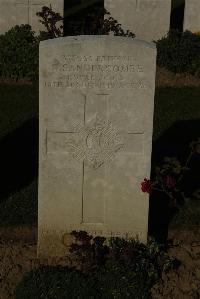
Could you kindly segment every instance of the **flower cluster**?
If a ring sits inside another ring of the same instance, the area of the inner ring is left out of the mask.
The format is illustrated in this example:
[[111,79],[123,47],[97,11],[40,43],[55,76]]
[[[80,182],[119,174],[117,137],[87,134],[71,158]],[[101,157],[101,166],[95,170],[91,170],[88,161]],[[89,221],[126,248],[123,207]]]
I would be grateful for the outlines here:
[[152,182],[146,178],[145,178],[143,182],[141,182],[141,188],[142,192],[151,193],[152,189]]
[[190,145],[191,150],[186,160],[185,164],[180,163],[180,161],[175,157],[165,157],[163,165],[160,167],[156,167],[154,175],[154,181],[146,178],[141,182],[141,191],[145,193],[152,193],[153,190],[163,192],[167,195],[170,200],[169,204],[170,202],[174,207],[174,204],[177,208],[179,204],[184,203],[186,199],[183,192],[181,192],[181,186],[182,180],[185,174],[189,169],[190,162],[193,155],[200,154],[200,138],[197,140],[192,142]]

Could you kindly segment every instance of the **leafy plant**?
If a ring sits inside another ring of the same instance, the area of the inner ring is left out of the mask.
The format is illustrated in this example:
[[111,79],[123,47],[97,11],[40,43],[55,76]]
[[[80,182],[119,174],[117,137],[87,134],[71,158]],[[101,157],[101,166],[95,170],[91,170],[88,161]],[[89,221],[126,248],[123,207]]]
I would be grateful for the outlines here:
[[144,192],[150,193],[154,191],[159,191],[164,193],[168,196],[169,202],[169,207],[173,207],[178,208],[184,204],[187,200],[184,193],[182,189],[182,181],[186,172],[189,170],[189,164],[194,154],[200,154],[200,137],[198,140],[191,142],[190,147],[190,151],[188,156],[184,164],[182,165],[179,160],[175,157],[165,157],[163,165],[160,167],[156,167],[155,172],[154,179],[150,180],[146,178],[144,180],[141,184],[141,190]]
[[72,231],[71,234],[75,239],[75,243],[72,243],[70,247],[70,252],[72,256],[80,266],[82,271],[94,270],[97,267],[101,265],[105,264],[106,258],[109,253],[109,249],[108,246],[104,245],[104,243],[106,239],[103,237],[93,237],[87,234],[87,232],[83,231]]
[[46,266],[42,266],[27,273],[26,273],[22,280],[16,288],[15,293],[15,298],[18,299],[41,299],[45,298],[52,299],[58,298],[56,299],[70,299],[78,298],[82,299],[95,298],[99,298],[98,290],[94,279],[88,275],[86,276],[78,270],[72,268],[57,266],[58,267]]
[[72,244],[70,250],[72,254],[72,259],[76,264],[80,265],[82,270],[86,273],[92,273],[93,276],[98,283],[99,288],[106,298],[136,298],[140,299],[145,298],[149,298],[150,290],[151,286],[161,277],[163,272],[167,272],[171,269],[178,267],[180,263],[176,260],[169,257],[162,246],[157,244],[150,238],[147,245],[140,243],[137,239],[127,240],[119,238],[112,238],[106,241],[108,245],[103,244],[107,239],[100,237],[96,237],[94,238],[83,231],[74,231],[71,233],[75,238],[75,243]]
[[82,271],[66,267],[51,267],[47,266],[34,269],[25,275],[23,279],[17,287],[15,293],[16,299],[34,298],[46,298],[50,299],[59,298],[81,298],[79,299],[96,298],[122,299],[126,298],[145,299],[150,298],[150,290],[152,286],[162,275],[162,273],[178,267],[181,263],[175,259],[169,257],[162,246],[157,244],[153,240],[149,240],[147,245],[140,243],[137,239],[127,240],[119,238],[112,238],[108,240],[102,237],[93,237],[84,231],[74,231],[70,234],[74,235],[75,240],[70,249],[72,259],[75,263],[77,267],[81,266]]
[[200,36],[189,31],[182,32],[176,31],[171,31],[164,37],[156,42],[157,46],[157,64],[162,67],[164,67],[173,72],[178,73],[187,72],[196,75],[200,75]]
[[[106,266],[100,268],[96,275],[98,281],[100,281],[101,290],[105,297],[106,298],[128,298],[145,299],[150,298],[150,290],[152,286],[158,279],[162,277],[162,273],[170,270],[171,269],[179,267],[180,262],[174,259],[169,258],[160,246],[150,239],[147,246],[141,244],[137,241],[128,242],[117,238],[117,239],[112,240],[112,250],[115,251],[117,242],[117,249],[120,258],[109,259],[105,265]],[[120,249],[120,244],[122,245]]]
[[[82,17],[80,16],[79,24],[77,29],[77,24],[73,23],[74,25],[73,31],[73,35],[83,34],[88,35],[106,35],[112,32],[117,36],[125,36],[134,38],[135,37],[134,33],[133,33],[128,30],[124,31],[121,26],[115,19],[111,17],[109,12],[105,9],[95,8],[92,12],[88,12],[87,16]],[[38,16],[43,19],[39,21],[44,25],[47,31],[45,33],[44,31],[40,32],[40,40],[63,36],[63,26],[57,26],[57,23],[64,20],[64,18],[60,16],[60,14],[53,11],[51,7],[43,6],[42,11],[37,13],[37,17]]]
[[[104,10],[104,20],[103,19],[102,25],[100,29],[99,34],[108,34],[112,32],[116,36],[122,36],[135,38],[135,34],[128,30],[126,31],[120,26],[122,25],[118,23],[118,21],[113,18],[107,10]],[[105,18],[105,16],[106,16],[108,17]]]
[[49,39],[50,39],[63,36],[63,25],[58,25],[57,23],[63,20],[63,18],[60,14],[53,11],[51,5],[49,6],[51,7],[43,6],[41,12],[37,12],[36,15],[41,18],[43,19],[41,20],[39,20],[45,27],[47,31],[40,31],[40,40]]
[[39,55],[38,46],[38,40],[35,36],[33,31],[31,30],[31,26],[27,25],[17,25],[4,34],[0,36],[0,76],[13,79],[17,81],[18,80],[25,77],[33,78],[33,79],[37,78],[38,70]]

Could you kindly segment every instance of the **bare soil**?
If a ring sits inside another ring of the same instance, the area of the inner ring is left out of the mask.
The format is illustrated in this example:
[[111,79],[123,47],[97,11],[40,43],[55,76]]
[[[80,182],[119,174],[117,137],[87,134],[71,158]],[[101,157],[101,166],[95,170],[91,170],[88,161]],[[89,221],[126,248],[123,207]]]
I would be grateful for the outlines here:
[[24,78],[17,80],[12,78],[8,78],[0,77],[0,83],[5,83],[17,85],[21,85],[28,84],[28,85],[32,84],[32,82],[30,78]]
[[193,231],[173,231],[169,232],[169,238],[173,240],[173,246],[168,250],[168,254],[172,257],[176,258],[181,261],[181,266],[176,270],[171,270],[168,274],[164,274],[161,280],[153,287],[152,292],[152,298],[155,299],[198,299],[200,298],[200,228],[198,228]]
[[[37,228],[33,226],[31,227],[23,226],[25,227],[5,228],[0,228],[0,299],[14,299],[14,290],[16,286],[20,281],[25,273],[34,267],[38,267],[40,265],[70,265],[71,263],[68,258],[37,259]],[[173,231],[169,232],[169,238],[173,240],[173,244],[168,253],[171,257],[175,257],[181,261],[181,266],[176,270],[171,271],[167,274],[163,274],[162,279],[152,288],[152,299],[200,299],[200,228],[198,228],[194,231]]]
[[20,226],[18,227],[10,227],[6,228],[0,227],[0,299],[14,299],[14,292],[15,288],[22,278],[24,274],[32,269],[37,267],[41,265],[50,265],[54,266],[57,265],[70,266],[71,262],[69,258],[66,257],[62,258],[37,258],[37,226]]
[[200,86],[200,77],[197,77],[187,73],[177,74],[176,74],[165,69],[157,66],[156,71],[156,85],[157,87],[162,86],[169,86],[174,87],[174,86],[178,87],[189,86]]

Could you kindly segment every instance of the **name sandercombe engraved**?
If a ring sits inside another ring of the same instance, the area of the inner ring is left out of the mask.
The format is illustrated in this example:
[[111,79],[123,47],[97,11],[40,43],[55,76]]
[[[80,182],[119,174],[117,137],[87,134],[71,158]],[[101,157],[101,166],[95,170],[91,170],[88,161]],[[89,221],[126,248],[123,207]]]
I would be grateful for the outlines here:
[[142,67],[141,65],[105,65],[83,64],[78,64],[74,65],[70,64],[64,64],[63,67],[63,71],[72,72],[143,72]]
[[131,56],[85,56],[69,55],[65,55],[59,59],[54,59],[52,63],[52,73],[54,80],[45,81],[44,86],[51,88],[69,88],[80,89],[84,88],[88,89],[99,88],[110,89],[114,88],[125,89],[146,89],[148,84],[143,80],[144,74],[144,67],[136,61],[136,58]]

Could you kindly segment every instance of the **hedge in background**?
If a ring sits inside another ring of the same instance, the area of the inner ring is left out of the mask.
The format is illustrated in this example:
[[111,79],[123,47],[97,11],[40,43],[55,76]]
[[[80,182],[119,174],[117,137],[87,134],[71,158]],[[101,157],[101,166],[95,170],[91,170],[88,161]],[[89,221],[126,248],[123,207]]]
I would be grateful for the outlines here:
[[17,81],[18,79],[29,77],[27,78],[37,79],[38,75],[39,54],[38,39],[35,37],[30,25],[17,25],[11,29],[3,35],[0,35],[0,76],[6,78],[10,78]]
[[176,31],[170,31],[166,36],[156,42],[157,46],[157,63],[159,66],[167,68],[167,69],[176,73],[181,73],[186,72],[190,73],[194,75],[200,76],[200,36],[189,31],[182,32]]

